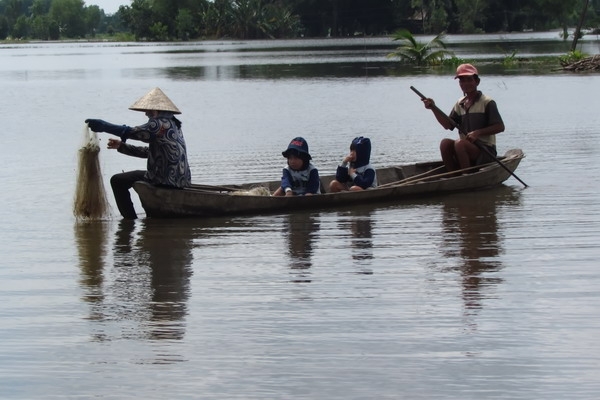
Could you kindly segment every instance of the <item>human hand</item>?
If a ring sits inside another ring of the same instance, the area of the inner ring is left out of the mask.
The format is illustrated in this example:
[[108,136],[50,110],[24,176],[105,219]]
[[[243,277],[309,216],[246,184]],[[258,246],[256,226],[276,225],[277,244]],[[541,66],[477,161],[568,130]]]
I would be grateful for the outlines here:
[[349,154],[343,159],[344,164],[345,163],[348,163],[354,161],[355,155],[353,152]]
[[103,120],[97,119],[86,119],[85,121],[93,132],[104,132],[112,134],[118,136],[122,139],[126,139],[126,135],[133,129],[125,125],[118,125],[107,122]]
[[432,109],[435,105],[435,103],[433,99],[429,98],[423,98],[422,101],[423,102],[426,109]]
[[86,119],[85,122],[93,132],[104,132],[104,129],[106,125],[106,122],[100,119]]
[[291,190],[289,190],[285,192],[285,197],[293,197],[294,195],[293,191]]
[[117,149],[120,147],[121,143],[121,141],[117,139],[110,139],[109,137],[107,145],[108,150],[109,149]]
[[479,139],[479,132],[477,131],[472,131],[466,134],[466,138],[469,142],[474,143]]

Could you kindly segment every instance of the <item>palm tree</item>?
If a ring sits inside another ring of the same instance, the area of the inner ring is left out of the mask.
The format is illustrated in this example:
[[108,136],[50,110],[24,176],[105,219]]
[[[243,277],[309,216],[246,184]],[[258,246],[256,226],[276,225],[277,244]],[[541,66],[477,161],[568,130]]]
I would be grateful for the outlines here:
[[392,40],[397,41],[403,41],[402,45],[395,49],[397,50],[387,55],[391,58],[399,58],[406,63],[418,65],[434,65],[438,64],[447,56],[454,56],[451,51],[446,50],[446,46],[442,39],[444,38],[445,32],[439,34],[427,43],[417,42],[413,35],[407,29],[403,29],[395,32]]

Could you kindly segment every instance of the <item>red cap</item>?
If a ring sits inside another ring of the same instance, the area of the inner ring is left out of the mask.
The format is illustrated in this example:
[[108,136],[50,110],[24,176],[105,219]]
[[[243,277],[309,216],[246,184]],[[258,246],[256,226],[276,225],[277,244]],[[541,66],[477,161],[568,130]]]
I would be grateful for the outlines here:
[[461,76],[467,76],[478,75],[478,71],[477,70],[473,65],[469,64],[462,64],[457,67],[455,78],[455,79]]

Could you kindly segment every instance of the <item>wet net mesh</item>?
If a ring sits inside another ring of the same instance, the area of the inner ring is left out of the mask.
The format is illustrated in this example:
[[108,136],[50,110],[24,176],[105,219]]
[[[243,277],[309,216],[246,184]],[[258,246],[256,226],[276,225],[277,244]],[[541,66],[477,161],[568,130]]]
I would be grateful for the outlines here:
[[96,133],[89,130],[86,124],[83,131],[83,144],[78,153],[78,162],[77,177],[73,210],[74,216],[78,219],[84,220],[95,219],[104,219],[110,217],[110,208],[103,182],[99,159],[100,145],[98,137]]

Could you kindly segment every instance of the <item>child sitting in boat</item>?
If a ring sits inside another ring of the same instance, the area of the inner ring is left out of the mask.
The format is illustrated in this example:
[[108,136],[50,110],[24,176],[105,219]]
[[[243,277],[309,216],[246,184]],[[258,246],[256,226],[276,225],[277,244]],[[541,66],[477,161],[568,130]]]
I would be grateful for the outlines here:
[[376,187],[377,183],[376,171],[370,164],[371,143],[369,138],[360,136],[352,140],[350,147],[350,153],[344,158],[342,162],[337,168],[336,177],[330,184],[330,192],[353,191],[358,191]]
[[287,149],[282,152],[283,157],[287,158],[287,165],[283,170],[281,181],[281,186],[272,194],[275,196],[295,196],[320,194],[320,179],[318,171],[310,161],[312,158],[309,153],[308,145],[304,138],[300,137],[295,137],[289,144]]

